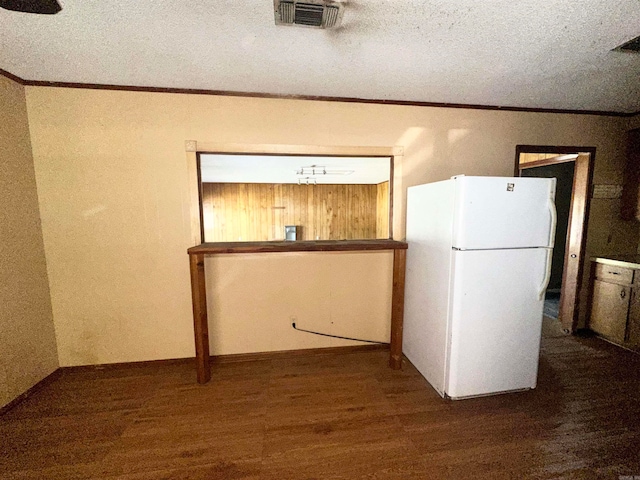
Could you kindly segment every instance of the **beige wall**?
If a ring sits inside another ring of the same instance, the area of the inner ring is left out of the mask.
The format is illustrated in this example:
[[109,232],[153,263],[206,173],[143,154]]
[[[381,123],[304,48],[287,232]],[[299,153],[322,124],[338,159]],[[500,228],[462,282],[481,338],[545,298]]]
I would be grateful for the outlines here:
[[332,252],[323,253],[281,253],[207,257],[205,264],[209,293],[208,314],[217,321],[211,323],[210,344],[212,352],[241,353],[352,345],[353,342],[299,332],[290,327],[292,322],[299,328],[341,336],[384,342],[389,342],[390,330],[391,295],[379,293],[391,291],[393,252],[363,253]]
[[[185,250],[193,243],[194,229],[191,222],[190,155],[185,153],[185,142],[331,146],[402,147],[405,154],[396,158],[394,192],[394,237],[403,239],[406,187],[459,175],[513,175],[516,144],[581,145],[597,147],[595,183],[621,183],[624,157],[623,135],[629,119],[613,117],[473,110],[175,94],[27,87],[27,99],[54,314],[62,365],[127,361],[189,356],[193,351],[188,266]],[[290,324],[290,312],[305,311],[298,320],[322,328],[326,319],[299,305],[319,303],[323,293],[311,289],[284,312],[272,306],[277,297],[270,293],[271,271],[285,276],[279,256],[265,258],[252,276],[252,261],[236,257],[212,261],[221,265],[211,294],[240,307],[249,297],[262,327],[256,330],[250,322],[233,322],[228,306],[212,312],[220,325],[230,325],[225,342],[212,339],[215,354],[266,348],[259,337],[267,331],[281,331]],[[637,250],[638,226],[620,223],[613,214],[617,200],[593,200],[589,254]],[[363,310],[350,318],[353,332],[383,331],[386,325]],[[389,295],[389,283],[379,275],[365,297],[365,303]],[[296,281],[314,282],[329,275],[318,266],[296,270]],[[300,343],[287,343],[287,348],[325,345],[319,336],[315,343],[301,337]],[[358,293],[358,288],[345,284],[341,294]],[[359,267],[346,257],[343,268]],[[238,278],[252,278],[249,290]],[[386,268],[383,260],[377,268]]]
[[26,109],[24,87],[0,75],[0,193],[0,407],[6,404],[58,368],[58,363],[41,228]]

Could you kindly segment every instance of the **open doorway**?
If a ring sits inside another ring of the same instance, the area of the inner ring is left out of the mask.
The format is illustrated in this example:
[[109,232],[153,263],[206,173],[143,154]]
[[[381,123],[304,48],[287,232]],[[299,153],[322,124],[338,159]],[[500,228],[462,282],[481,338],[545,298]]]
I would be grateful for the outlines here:
[[554,178],[558,180],[556,196],[556,205],[558,212],[558,222],[552,267],[552,277],[545,301],[545,315],[558,319],[566,333],[572,333],[576,331],[579,319],[580,295],[583,279],[588,212],[595,148],[587,147],[526,146],[516,146],[516,158],[515,173],[519,176]]

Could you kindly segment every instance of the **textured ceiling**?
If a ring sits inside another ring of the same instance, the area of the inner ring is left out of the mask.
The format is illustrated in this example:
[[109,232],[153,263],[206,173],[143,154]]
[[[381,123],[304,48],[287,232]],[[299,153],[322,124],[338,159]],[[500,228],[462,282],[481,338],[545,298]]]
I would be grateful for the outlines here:
[[[246,155],[201,154],[201,178],[203,182],[226,183],[298,183],[299,178],[304,184],[306,178],[310,176],[310,183],[325,184],[376,184],[390,180],[390,157],[325,157],[303,156],[268,156]],[[312,165],[318,166],[317,173],[313,173]],[[305,167],[302,176],[295,173]],[[322,174],[323,169],[326,173]]]
[[610,50],[640,34],[640,0],[485,0],[347,0],[342,27],[336,30],[321,30],[274,25],[273,0],[155,0],[60,0],[64,10],[55,16],[41,16],[0,10],[0,67],[25,79],[35,80],[253,92],[273,94],[323,96],[542,108],[640,112],[640,55]]

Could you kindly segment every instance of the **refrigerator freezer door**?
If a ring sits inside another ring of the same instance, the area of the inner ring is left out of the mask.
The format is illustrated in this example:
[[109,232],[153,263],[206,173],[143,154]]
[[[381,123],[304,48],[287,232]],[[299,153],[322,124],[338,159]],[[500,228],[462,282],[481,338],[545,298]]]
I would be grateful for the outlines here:
[[463,250],[541,247],[553,246],[555,230],[555,179],[494,177],[471,177],[462,176],[454,178],[456,192],[453,239],[453,247]]
[[453,255],[453,286],[449,359],[449,371],[445,390],[447,395],[453,398],[461,398],[515,390],[535,388],[536,384],[541,334],[543,303],[537,293],[545,278],[547,249],[540,248],[478,251],[456,251]]

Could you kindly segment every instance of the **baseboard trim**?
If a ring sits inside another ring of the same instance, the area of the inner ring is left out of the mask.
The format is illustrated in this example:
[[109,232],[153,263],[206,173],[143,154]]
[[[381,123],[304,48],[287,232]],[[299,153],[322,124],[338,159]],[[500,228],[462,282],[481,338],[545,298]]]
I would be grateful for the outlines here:
[[368,351],[382,351],[389,350],[389,344],[377,344],[373,345],[362,345],[305,349],[264,352],[238,354],[216,355],[210,356],[210,364],[219,364],[277,359],[290,358],[309,356],[309,357],[336,354],[347,354]]
[[[234,354],[214,355],[210,356],[210,364],[230,363],[250,361],[268,360],[274,358],[282,358],[308,356],[315,356],[333,354],[346,354],[364,351],[383,351],[389,349],[389,344],[377,344],[373,345],[362,345],[289,350]],[[195,363],[195,357],[189,357],[185,358],[165,359],[158,360],[127,362],[59,367],[60,373],[70,372],[93,371],[113,370],[136,367],[143,368],[151,366],[160,366],[179,365]]]
[[179,365],[196,362],[194,357],[189,357],[185,358],[165,359],[156,360],[142,361],[125,362],[102,364],[97,364],[74,366],[59,367],[62,373],[71,372],[94,371],[115,370],[129,368],[143,368],[151,366],[162,366]]
[[[365,351],[389,350],[389,344],[377,344],[373,345],[362,345],[289,350],[234,354],[214,355],[210,356],[210,363],[214,364],[242,362],[247,361],[268,360],[274,358],[281,358],[307,356],[315,356],[333,354],[346,354]],[[151,366],[178,365],[195,363],[195,357],[182,358],[127,362],[59,367],[60,373],[71,372],[113,370],[136,367],[143,368]]]
[[15,398],[5,405],[0,408],[0,416],[2,416],[35,393],[43,388],[55,380],[60,377],[61,373],[62,373],[60,368],[57,369]]

